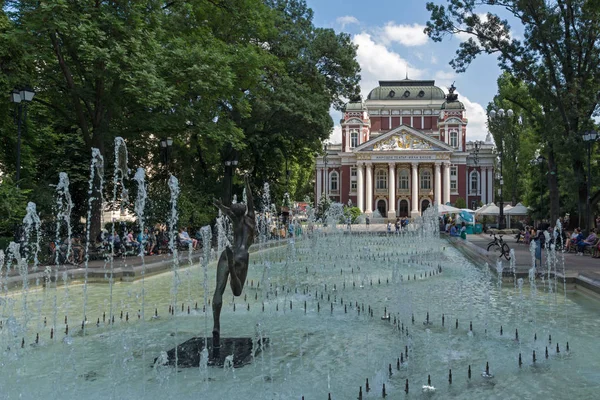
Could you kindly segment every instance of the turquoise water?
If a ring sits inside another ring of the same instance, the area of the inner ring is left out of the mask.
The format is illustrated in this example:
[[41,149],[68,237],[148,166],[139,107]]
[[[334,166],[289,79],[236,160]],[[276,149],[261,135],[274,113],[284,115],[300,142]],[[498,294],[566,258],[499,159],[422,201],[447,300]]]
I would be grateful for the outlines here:
[[[371,398],[380,398],[384,382],[389,399],[405,398],[405,381],[409,380],[409,398],[496,398],[509,399],[566,398],[595,398],[600,380],[600,346],[596,338],[600,326],[597,303],[578,294],[564,296],[560,281],[558,293],[539,281],[534,288],[526,279],[521,289],[513,283],[500,284],[488,269],[470,264],[443,240],[423,237],[416,233],[405,237],[334,234],[251,255],[251,264],[245,292],[234,301],[227,288],[221,320],[223,336],[269,337],[271,345],[249,365],[238,369],[203,368],[181,369],[152,364],[156,356],[193,336],[209,335],[213,324],[209,306],[204,304],[204,271],[200,265],[180,268],[176,280],[173,271],[131,283],[120,283],[113,285],[112,302],[116,324],[95,324],[111,307],[109,285],[89,285],[86,332],[81,332],[83,285],[30,290],[25,298],[28,312],[24,312],[23,292],[12,292],[2,306],[0,398],[5,399],[156,399],[213,399],[236,398],[269,399],[325,399],[356,399],[361,385],[366,399],[365,382],[369,378]],[[215,265],[208,265],[209,294],[214,288]],[[398,371],[396,361],[407,348],[408,358]],[[423,392],[429,374],[435,392]],[[493,378],[481,377],[487,361]],[[166,313],[176,297],[175,316]],[[381,320],[385,308],[391,315],[391,321]],[[68,315],[69,335],[65,335],[64,315]],[[466,377],[469,364],[473,372],[470,380]],[[448,383],[449,368],[453,374],[453,384]],[[56,333],[51,341],[49,332],[53,325]],[[429,311],[431,325],[423,324]],[[143,305],[145,319],[137,316]],[[40,335],[39,344],[34,346],[36,332]],[[536,351],[537,363],[532,362],[532,351]],[[518,354],[522,354],[523,366],[518,365]],[[151,318],[156,308],[160,318]],[[543,354],[549,345],[549,359]],[[514,340],[517,328],[520,341]]]

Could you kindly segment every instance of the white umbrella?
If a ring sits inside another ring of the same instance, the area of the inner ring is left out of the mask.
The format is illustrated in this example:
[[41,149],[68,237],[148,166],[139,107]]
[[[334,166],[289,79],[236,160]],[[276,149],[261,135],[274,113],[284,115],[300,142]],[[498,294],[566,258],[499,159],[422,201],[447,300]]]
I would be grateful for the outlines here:
[[499,207],[494,204],[495,203],[491,203],[479,210],[476,214],[479,215],[499,215],[499,211],[500,211]]
[[513,208],[515,208],[511,205],[509,204],[505,206],[503,210],[505,215],[506,213],[507,215],[507,212]]
[[504,212],[506,213],[504,214],[511,215],[528,215],[528,208],[523,205],[522,203],[518,203],[518,204],[509,210]]
[[451,206],[442,204],[440,205],[438,205],[438,213],[441,214],[447,214],[458,213],[462,210],[461,209]]

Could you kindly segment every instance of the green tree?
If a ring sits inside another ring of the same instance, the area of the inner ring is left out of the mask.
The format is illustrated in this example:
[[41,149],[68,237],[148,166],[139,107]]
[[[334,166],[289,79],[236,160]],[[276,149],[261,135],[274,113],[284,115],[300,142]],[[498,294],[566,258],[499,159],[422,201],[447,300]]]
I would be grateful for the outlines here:
[[457,208],[465,208],[467,207],[465,199],[461,197],[460,197],[456,199],[454,206]]
[[[193,225],[211,220],[216,214],[211,198],[220,196],[223,187],[229,188],[224,161],[236,157],[240,161],[231,186],[240,199],[243,187],[241,172],[251,172],[253,192],[257,193],[263,182],[275,182],[272,199],[282,199],[285,178],[284,159],[290,164],[290,190],[297,199],[311,192],[313,157],[322,140],[328,137],[333,125],[328,109],[340,106],[345,98],[358,93],[358,66],[355,49],[348,35],[313,26],[312,13],[303,0],[150,1],[92,2],[82,0],[46,2],[8,0],[0,17],[0,87],[7,91],[23,83],[35,86],[36,96],[30,107],[23,149],[23,189],[31,189],[39,210],[50,214],[54,196],[52,187],[60,171],[69,173],[73,200],[78,207],[74,212],[74,220],[86,215],[90,149],[100,148],[105,158],[105,190],[111,193],[114,137],[123,136],[129,149],[129,166],[146,168],[150,194],[147,223],[163,223],[169,197],[166,183],[170,173],[179,178],[181,189],[180,213],[183,223]],[[0,111],[1,148],[0,169],[4,175],[13,170],[16,133],[12,109],[2,97]],[[169,163],[162,162],[158,142],[164,137],[174,138]],[[100,228],[100,194],[94,193],[92,235]],[[135,183],[125,179],[132,200],[135,196]],[[112,207],[132,206],[131,202]]]
[[540,141],[538,137],[533,137],[533,127],[541,114],[541,107],[530,95],[527,86],[507,73],[503,73],[498,79],[498,93],[488,105],[488,113],[494,109],[513,109],[513,117],[506,115],[501,118],[488,119],[488,127],[493,136],[494,140],[502,158],[505,201],[509,200],[514,205],[521,200],[524,188],[524,181],[527,176],[526,171],[533,157],[530,144],[532,140]]
[[[600,7],[597,1],[575,0],[546,1],[542,0],[527,1],[513,0],[501,1],[447,0],[448,6],[426,3],[431,16],[424,31],[435,41],[440,41],[446,36],[460,33],[470,35],[469,39],[461,43],[451,64],[457,72],[464,72],[473,60],[481,54],[497,54],[500,67],[527,85],[531,94],[543,108],[545,115],[551,116],[557,128],[547,133],[546,140],[546,155],[550,171],[556,171],[558,149],[565,149],[570,152],[574,175],[578,177],[578,202],[583,205],[586,199],[584,163],[580,133],[592,125],[591,118],[596,110],[600,85],[600,75],[596,73],[600,60]],[[558,175],[553,173],[548,179],[551,205],[551,219],[555,220],[559,212]],[[503,12],[524,25],[524,39],[511,35],[508,21],[500,17]]]

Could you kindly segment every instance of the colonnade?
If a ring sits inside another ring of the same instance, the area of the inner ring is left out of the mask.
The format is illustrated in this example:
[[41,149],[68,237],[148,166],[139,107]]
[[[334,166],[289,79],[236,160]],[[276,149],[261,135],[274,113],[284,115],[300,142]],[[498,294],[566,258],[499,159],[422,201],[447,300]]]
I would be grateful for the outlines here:
[[[392,162],[387,163],[387,193],[375,189],[374,172],[386,164],[359,161],[356,167],[357,171],[356,179],[357,185],[357,207],[363,212],[371,213],[375,210],[373,202],[375,195],[387,196],[388,209],[387,214],[391,216],[396,215],[396,207],[399,196],[407,197],[410,193],[411,202],[409,211],[411,215],[420,215],[420,198],[428,198],[437,204],[445,204],[450,202],[450,162],[419,163],[413,162],[409,164]],[[411,171],[409,185],[409,192],[400,190],[397,172],[409,165]],[[323,188],[327,188],[329,177],[322,168],[318,168],[317,175],[317,198],[321,197]],[[430,189],[421,190],[421,172],[424,168],[430,171],[433,166],[430,184]],[[433,199],[428,195],[433,191]]]

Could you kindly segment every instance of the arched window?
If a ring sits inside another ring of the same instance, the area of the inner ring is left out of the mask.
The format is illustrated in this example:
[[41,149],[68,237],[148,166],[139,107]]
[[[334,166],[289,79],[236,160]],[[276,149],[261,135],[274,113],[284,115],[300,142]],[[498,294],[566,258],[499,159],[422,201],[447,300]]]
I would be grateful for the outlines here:
[[350,134],[350,148],[353,148],[358,147],[359,143],[359,136],[357,131],[351,131]]
[[450,134],[450,146],[457,148],[458,148],[458,132],[456,131],[451,131]]
[[476,171],[472,171],[470,174],[470,194],[478,194],[479,192],[479,173]]
[[420,174],[420,186],[422,190],[430,190],[431,188],[431,171],[427,170],[422,170]]
[[334,171],[330,173],[330,189],[332,192],[338,190],[338,173]]
[[401,169],[398,175],[398,188],[401,190],[408,190],[409,188],[409,171],[406,169]]
[[381,169],[376,171],[376,188],[379,189],[387,189],[387,171],[383,169]]

